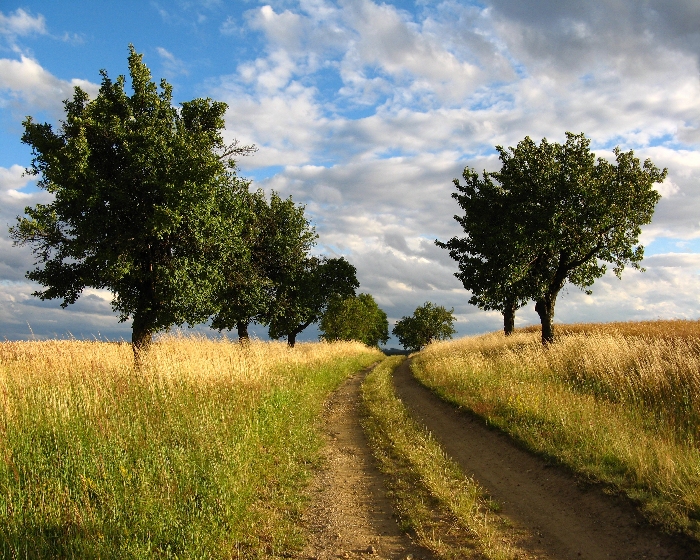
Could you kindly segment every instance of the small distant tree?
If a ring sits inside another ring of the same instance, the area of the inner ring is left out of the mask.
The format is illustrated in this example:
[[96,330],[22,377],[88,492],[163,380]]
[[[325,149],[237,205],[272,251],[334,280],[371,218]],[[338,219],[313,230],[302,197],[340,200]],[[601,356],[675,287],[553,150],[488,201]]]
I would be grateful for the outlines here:
[[362,293],[355,297],[343,298],[336,297],[329,304],[321,318],[320,323],[321,337],[326,341],[345,340],[358,340],[369,346],[379,346],[380,342],[384,344],[389,340],[387,313],[380,309],[371,295]]
[[276,192],[272,192],[269,203],[262,189],[252,193],[246,193],[246,207],[249,211],[242,235],[244,243],[235,251],[230,253],[224,264],[223,271],[225,279],[221,289],[216,293],[215,302],[216,312],[212,320],[212,329],[237,329],[239,340],[244,341],[249,338],[248,326],[253,322],[268,325],[276,315],[276,295],[278,287],[288,280],[289,274],[303,266],[317,236],[314,229],[304,215],[304,206],[295,204],[291,197],[283,200]]
[[456,332],[453,326],[456,319],[453,314],[454,309],[448,310],[443,306],[439,306],[427,301],[423,306],[417,308],[412,316],[403,318],[396,323],[392,331],[404,348],[414,351],[418,351],[435,340],[445,340],[451,338]]
[[103,69],[100,90],[93,100],[77,86],[71,100],[64,102],[66,117],[56,132],[50,124],[37,124],[30,116],[25,120],[22,142],[30,146],[34,155],[29,173],[40,177],[38,185],[53,195],[53,202],[25,208],[25,214],[10,231],[16,245],[31,244],[39,266],[26,275],[45,288],[34,293],[42,300],[60,298],[62,307],[75,303],[86,286],[113,292],[112,308],[119,313],[119,321],[132,320],[132,340],[135,354],[150,343],[153,334],[174,325],[195,324],[210,317],[212,294],[221,281],[221,260],[240,240],[242,200],[238,195],[248,185],[237,177],[233,156],[248,154],[253,148],[224,144],[222,133],[226,104],[208,99],[197,99],[183,103],[179,109],[172,105],[172,87],[162,79],[159,89],[139,54],[130,46],[128,59],[132,93],[126,92],[124,75],[112,81]]
[[300,266],[292,266],[281,273],[281,280],[277,282],[274,303],[274,310],[270,316],[269,332],[270,338],[277,339],[286,336],[290,347],[294,347],[298,334],[311,325],[319,321],[327,306],[333,299],[352,297],[359,286],[355,267],[343,258],[327,258],[309,257],[302,262]]

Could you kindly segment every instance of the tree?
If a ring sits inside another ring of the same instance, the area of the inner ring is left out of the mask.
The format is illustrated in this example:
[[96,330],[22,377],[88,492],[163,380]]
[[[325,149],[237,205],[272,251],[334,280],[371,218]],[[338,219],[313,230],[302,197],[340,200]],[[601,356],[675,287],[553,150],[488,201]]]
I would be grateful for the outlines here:
[[386,313],[380,309],[371,295],[362,293],[354,297],[343,298],[337,297],[330,301],[320,320],[320,328],[323,339],[328,341],[341,340],[358,340],[369,346],[379,346],[379,342],[386,344],[389,338],[388,329],[388,321]]
[[246,210],[239,195],[248,185],[237,177],[233,156],[247,154],[255,148],[224,144],[222,134],[226,104],[208,99],[196,99],[183,103],[179,109],[172,106],[172,87],[162,79],[159,91],[141,57],[130,45],[128,61],[133,94],[127,95],[124,75],[112,81],[104,70],[98,96],[92,100],[77,86],[72,100],[64,102],[66,116],[57,132],[48,124],[37,124],[30,116],[25,120],[22,141],[32,147],[33,158],[29,173],[40,176],[39,186],[54,195],[53,202],[26,208],[25,214],[10,231],[16,245],[31,244],[39,266],[26,274],[45,288],[33,294],[43,299],[63,298],[62,307],[74,303],[86,287],[110,290],[114,295],[112,306],[122,322],[132,318],[132,341],[136,354],[150,343],[153,334],[174,325],[199,323],[211,314],[212,292],[221,281],[221,257],[240,242],[240,227]]
[[296,205],[291,198],[283,199],[273,191],[268,202],[263,191],[259,190],[246,196],[246,206],[251,209],[251,214],[243,229],[243,254],[231,253],[224,264],[225,283],[215,296],[216,312],[212,321],[212,327],[220,330],[236,328],[241,342],[248,339],[248,326],[252,322],[268,325],[276,313],[276,289],[284,280],[287,274],[303,264],[317,236],[304,215],[304,207]]
[[591,294],[589,287],[607,271],[606,263],[611,264],[618,279],[626,265],[639,269],[644,247],[638,244],[641,226],[650,222],[660,195],[652,186],[665,180],[667,169],[659,170],[648,158],[642,165],[632,151],[624,152],[618,147],[614,149],[615,163],[596,157],[590,150],[590,140],[582,134],[567,133],[565,144],[549,143],[544,138],[538,146],[528,136],[514,148],[497,147],[502,164],[501,170],[490,175],[498,181],[511,201],[504,222],[512,221],[514,225],[508,228],[514,237],[511,243],[519,248],[515,269],[519,271],[523,264],[527,264],[526,279],[520,285],[519,296],[535,300],[542,327],[542,340],[544,344],[554,341],[553,321],[556,298],[567,281]]
[[458,192],[452,195],[464,212],[464,216],[453,216],[467,234],[464,238],[454,237],[445,243],[435,240],[436,245],[449,251],[450,257],[457,261],[459,270],[455,275],[472,294],[469,303],[486,310],[498,310],[504,315],[504,333],[509,336],[513,331],[515,311],[526,303],[524,284],[527,280],[527,255],[523,253],[517,232],[518,222],[508,217],[516,212],[509,206],[512,202],[508,192],[492,180],[491,175],[485,171],[481,177],[473,169],[466,167],[463,173],[464,185],[457,178],[453,181]]
[[271,338],[278,339],[287,335],[289,347],[294,347],[297,335],[312,324],[319,321],[329,302],[336,297],[344,298],[354,296],[358,284],[355,267],[343,258],[329,258],[308,257],[298,266],[292,266],[281,273],[281,278],[276,284],[275,309],[270,319],[269,334]]
[[451,338],[456,332],[453,326],[456,319],[453,314],[454,309],[448,310],[443,306],[439,306],[427,301],[423,306],[417,308],[411,317],[404,317],[396,323],[392,331],[404,348],[414,351],[418,351],[435,340],[445,340]]

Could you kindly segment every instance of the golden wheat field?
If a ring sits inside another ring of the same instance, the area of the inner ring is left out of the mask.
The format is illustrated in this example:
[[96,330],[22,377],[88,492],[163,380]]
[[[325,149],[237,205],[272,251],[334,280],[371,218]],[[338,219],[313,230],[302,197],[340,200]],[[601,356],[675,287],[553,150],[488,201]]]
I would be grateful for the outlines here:
[[0,556],[8,558],[76,557],[81,558],[241,558],[282,556],[299,547],[302,537],[297,523],[304,501],[302,489],[318,453],[317,417],[328,394],[349,374],[380,358],[381,353],[358,343],[303,343],[290,350],[285,343],[253,342],[243,345],[224,340],[165,336],[152,345],[140,368],[135,369],[133,353],[129,344],[72,341],[6,342],[0,345]]
[[700,327],[697,321],[662,321],[650,322],[557,326],[556,342],[543,348],[537,328],[520,330],[508,338],[499,333],[433,344],[414,358],[414,372],[426,384],[451,401],[472,410],[534,450],[555,459],[594,480],[601,481],[639,501],[643,510],[652,520],[669,528],[700,537]]

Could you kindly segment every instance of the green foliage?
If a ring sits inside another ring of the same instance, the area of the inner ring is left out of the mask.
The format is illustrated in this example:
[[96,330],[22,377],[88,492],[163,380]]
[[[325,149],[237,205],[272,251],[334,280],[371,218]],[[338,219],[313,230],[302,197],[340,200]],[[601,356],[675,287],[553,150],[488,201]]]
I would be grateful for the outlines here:
[[536,310],[541,317],[543,342],[551,342],[553,338],[552,322],[557,295],[567,281],[589,293],[589,287],[606,272],[608,262],[618,278],[626,265],[639,270],[644,248],[638,244],[641,226],[650,222],[660,195],[652,186],[665,180],[667,169],[660,170],[647,159],[642,165],[632,151],[625,152],[615,147],[615,164],[598,157],[590,151],[590,140],[583,134],[568,133],[565,144],[550,143],[544,138],[538,146],[528,136],[514,148],[497,147],[502,165],[500,172],[485,173],[482,180],[470,169],[465,169],[466,186],[455,185],[462,194],[453,195],[465,211],[465,217],[456,217],[467,235],[439,245],[448,249],[460,266],[458,276],[474,294],[473,301],[484,308],[497,308],[511,300],[516,306],[531,298],[536,301]]
[[295,205],[291,197],[283,200],[276,192],[272,193],[268,202],[263,191],[259,190],[253,193],[246,193],[246,206],[251,209],[251,213],[243,228],[241,253],[230,253],[224,265],[225,285],[215,295],[216,312],[213,318],[212,327],[220,330],[237,328],[240,339],[248,337],[247,327],[252,322],[268,325],[276,313],[276,291],[285,281],[290,273],[304,264],[317,236],[304,215],[304,207]]
[[132,317],[135,348],[149,343],[153,333],[175,325],[203,322],[211,313],[212,292],[222,282],[220,261],[240,240],[240,228],[246,209],[237,193],[247,189],[247,183],[236,176],[233,155],[247,153],[254,148],[225,144],[221,135],[226,104],[204,98],[183,103],[179,110],[172,105],[172,87],[163,80],[158,89],[140,55],[130,46],[129,69],[133,94],[127,95],[124,75],[112,81],[104,70],[98,96],[92,100],[77,86],[72,99],[65,102],[66,117],[57,132],[48,124],[36,124],[30,116],[25,121],[22,142],[32,147],[34,157],[29,173],[40,176],[39,185],[54,196],[52,203],[28,207],[10,232],[16,244],[31,244],[39,266],[26,275],[45,288],[34,294],[43,299],[63,298],[62,307],[75,302],[86,287],[110,289],[114,295],[112,306],[123,322]]
[[451,338],[457,331],[452,327],[456,319],[453,314],[454,309],[448,310],[443,306],[439,306],[427,301],[423,306],[418,307],[411,317],[404,317],[396,323],[392,332],[399,340],[403,347],[412,351],[417,351],[426,346],[434,340],[445,340]]
[[356,277],[356,268],[343,258],[329,258],[308,257],[300,263],[290,263],[286,269],[280,271],[279,279],[276,284],[275,303],[274,313],[270,319],[269,336],[275,340],[287,335],[289,345],[294,346],[297,335],[313,323],[319,321],[330,301],[336,298],[344,298],[354,296],[359,283]]
[[464,211],[464,216],[453,216],[467,234],[464,238],[455,237],[444,243],[436,240],[436,245],[449,251],[450,256],[457,261],[459,270],[455,275],[472,294],[469,302],[485,310],[498,310],[504,314],[504,329],[507,335],[513,331],[515,311],[527,302],[525,283],[527,279],[527,256],[523,251],[523,245],[519,238],[517,221],[509,218],[518,210],[509,207],[514,203],[508,192],[492,179],[492,174],[484,172],[481,178],[476,171],[468,167],[463,171],[464,185],[456,178],[453,182],[458,192],[451,195]]
[[359,294],[358,296],[346,298],[334,298],[328,305],[320,321],[320,328],[323,339],[328,341],[343,340],[358,340],[369,346],[378,346],[380,342],[384,344],[389,340],[388,327],[388,320],[385,312],[380,309],[370,294]]

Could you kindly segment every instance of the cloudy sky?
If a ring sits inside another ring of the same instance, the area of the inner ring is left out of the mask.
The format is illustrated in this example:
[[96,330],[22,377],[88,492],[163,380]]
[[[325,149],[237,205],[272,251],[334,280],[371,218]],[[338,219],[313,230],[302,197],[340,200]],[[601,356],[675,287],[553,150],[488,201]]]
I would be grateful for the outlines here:
[[[48,199],[23,172],[32,154],[19,140],[25,115],[56,123],[75,84],[94,94],[102,67],[113,77],[127,73],[128,43],[133,43],[157,79],[164,77],[173,85],[176,102],[207,96],[227,102],[227,136],[258,145],[258,153],[241,161],[242,174],[267,191],[274,189],[304,205],[319,234],[318,253],[345,257],[357,267],[362,291],[371,293],[394,322],[428,300],[454,308],[460,335],[500,329],[502,316],[469,306],[467,293],[453,275],[457,265],[432,242],[459,234],[452,182],[466,166],[497,170],[494,145],[512,146],[526,136],[563,142],[565,131],[586,132],[597,155],[608,157],[617,145],[670,170],[652,223],[643,229],[646,273],[626,270],[621,281],[609,276],[597,281],[590,297],[572,287],[558,298],[556,322],[700,317],[700,4],[695,0],[484,0],[410,1],[336,0],[127,0],[120,2],[8,0],[0,16],[0,339],[43,337],[130,337],[130,324],[119,324],[110,307],[111,295],[88,289],[76,304],[63,311],[57,301],[41,302],[30,294],[37,288],[23,277],[33,264],[30,249],[13,247],[6,231],[24,207]],[[532,303],[517,313],[517,326],[538,322]],[[316,338],[311,328],[302,338]]]

